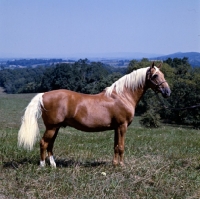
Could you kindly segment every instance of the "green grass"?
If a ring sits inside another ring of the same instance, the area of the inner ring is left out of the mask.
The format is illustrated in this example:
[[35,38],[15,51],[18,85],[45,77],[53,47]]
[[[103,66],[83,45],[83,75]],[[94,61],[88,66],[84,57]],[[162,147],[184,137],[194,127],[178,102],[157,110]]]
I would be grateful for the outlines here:
[[[147,129],[140,126],[138,117],[136,117],[133,123],[129,128],[126,136],[125,159],[125,167],[112,167],[113,147],[113,132],[111,131],[96,133],[86,133],[78,131],[72,128],[61,129],[56,140],[54,149],[57,168],[53,169],[48,165],[44,168],[39,168],[39,143],[36,144],[33,151],[28,151],[17,147],[17,135],[23,110],[34,95],[30,94],[16,95],[0,95],[0,198],[88,198],[110,198],[121,199],[136,198],[182,199],[195,199],[200,198],[200,132],[189,128],[163,126],[157,129]],[[40,119],[40,128],[42,134],[44,127]],[[102,175],[103,171],[107,175]]]

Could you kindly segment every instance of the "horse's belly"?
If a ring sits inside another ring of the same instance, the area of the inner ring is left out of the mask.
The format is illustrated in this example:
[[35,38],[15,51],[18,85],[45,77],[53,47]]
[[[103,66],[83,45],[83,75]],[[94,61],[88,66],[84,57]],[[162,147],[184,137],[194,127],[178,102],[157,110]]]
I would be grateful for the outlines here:
[[89,132],[93,132],[104,131],[108,130],[113,129],[112,124],[111,126],[111,122],[107,121],[97,120],[95,120],[95,118],[90,119],[82,118],[80,119],[82,120],[73,119],[69,119],[66,121],[66,125],[69,126],[73,127],[79,130]]

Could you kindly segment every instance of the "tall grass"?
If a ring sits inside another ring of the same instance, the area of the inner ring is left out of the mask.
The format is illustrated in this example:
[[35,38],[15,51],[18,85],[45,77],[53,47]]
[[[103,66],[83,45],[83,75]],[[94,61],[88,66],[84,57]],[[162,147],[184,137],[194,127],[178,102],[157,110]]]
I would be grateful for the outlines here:
[[[44,168],[39,168],[39,143],[37,143],[32,152],[17,147],[17,135],[23,110],[34,95],[30,94],[22,95],[0,95],[0,198],[96,198],[114,198],[118,199],[139,198],[156,198],[163,199],[174,198],[181,199],[185,198],[190,199],[195,199],[200,198],[200,132],[189,128],[163,126],[157,129],[147,129],[140,126],[137,117],[129,128],[126,136],[125,159],[125,167],[113,167],[111,163],[113,155],[113,132],[111,131],[96,133],[86,133],[78,131],[72,128],[61,129],[56,140],[54,149],[57,168],[53,169],[48,165]],[[44,130],[41,120],[40,122],[41,135]]]

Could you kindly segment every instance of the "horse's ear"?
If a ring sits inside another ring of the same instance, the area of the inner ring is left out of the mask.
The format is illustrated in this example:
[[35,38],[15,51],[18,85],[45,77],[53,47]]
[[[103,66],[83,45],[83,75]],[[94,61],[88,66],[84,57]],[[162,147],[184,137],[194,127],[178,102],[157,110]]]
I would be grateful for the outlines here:
[[152,62],[152,66],[151,64],[150,68],[154,68],[154,62]]
[[156,67],[160,69],[162,65],[162,63],[160,63],[159,66]]

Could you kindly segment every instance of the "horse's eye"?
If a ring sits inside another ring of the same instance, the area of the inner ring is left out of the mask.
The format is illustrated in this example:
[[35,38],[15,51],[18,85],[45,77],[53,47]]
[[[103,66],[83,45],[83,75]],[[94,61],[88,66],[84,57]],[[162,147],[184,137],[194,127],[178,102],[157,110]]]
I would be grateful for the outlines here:
[[156,74],[152,76],[152,79],[154,79],[158,77],[158,75]]

